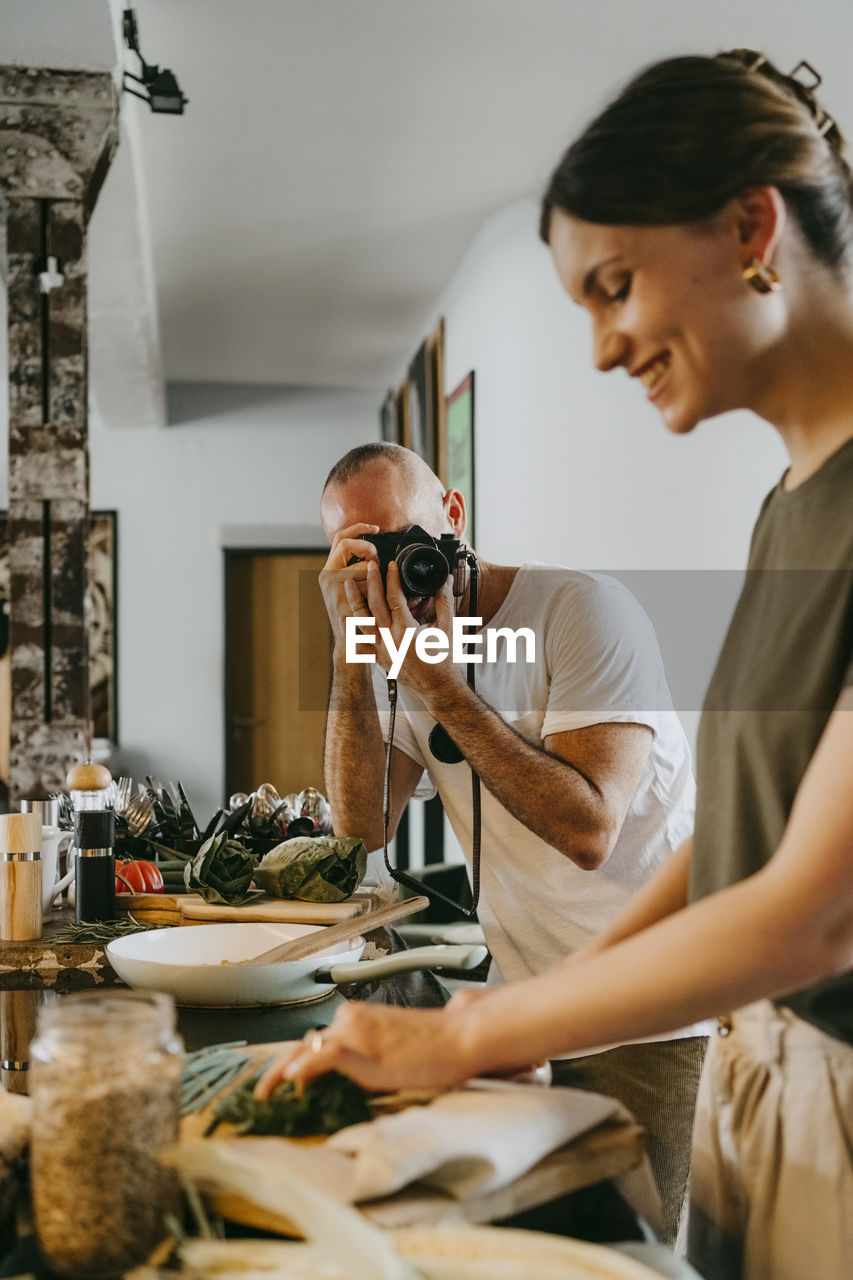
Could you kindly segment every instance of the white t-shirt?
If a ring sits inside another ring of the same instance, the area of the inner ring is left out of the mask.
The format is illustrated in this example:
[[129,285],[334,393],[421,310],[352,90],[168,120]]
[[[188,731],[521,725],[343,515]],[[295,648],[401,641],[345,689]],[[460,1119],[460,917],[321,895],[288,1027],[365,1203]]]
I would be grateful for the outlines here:
[[[476,665],[476,693],[522,736],[537,747],[551,734],[607,722],[641,723],[654,730],[644,773],[610,857],[598,871],[583,871],[514,818],[483,785],[481,789],[481,892],[478,914],[495,965],[505,982],[542,974],[602,929],[692,831],[695,790],[688,743],[672,703],[653,626],[634,596],[614,579],[553,566],[524,564],[486,630],[530,628],[536,637],[536,662],[523,662],[524,642],[518,644],[516,662],[506,662],[506,637],[497,637],[498,661]],[[470,867],[472,843],[471,771],[467,763],[444,764],[433,757],[427,741],[435,723],[417,695],[400,685],[393,743],[427,771],[415,794],[425,797],[438,793]],[[380,721],[387,740],[389,717],[384,672],[377,664],[374,675]],[[697,1034],[697,1028],[686,1028],[680,1034]]]

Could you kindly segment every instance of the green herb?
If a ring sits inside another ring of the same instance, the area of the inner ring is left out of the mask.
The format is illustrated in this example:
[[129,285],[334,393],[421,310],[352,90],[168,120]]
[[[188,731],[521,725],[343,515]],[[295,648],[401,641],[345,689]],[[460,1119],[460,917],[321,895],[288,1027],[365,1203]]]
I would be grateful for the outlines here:
[[206,1106],[245,1069],[251,1060],[249,1056],[236,1053],[236,1049],[245,1046],[246,1041],[234,1041],[202,1048],[185,1056],[180,1103],[180,1113],[184,1115],[201,1110]]
[[332,1071],[300,1087],[291,1081],[281,1082],[267,1100],[256,1099],[252,1093],[257,1077],[234,1090],[217,1106],[212,1128],[224,1121],[232,1123],[239,1133],[290,1136],[327,1135],[349,1125],[367,1121],[371,1118],[367,1091],[347,1077]]
[[222,832],[206,841],[192,860],[184,869],[184,884],[189,891],[199,893],[207,902],[231,905],[242,905],[260,892],[250,888],[255,871],[255,860],[243,844]]
[[51,944],[87,944],[98,945],[107,943],[121,937],[155,928],[170,927],[166,925],[153,925],[138,922],[129,916],[115,921],[70,923],[45,940]]
[[311,837],[298,837],[283,842],[266,854],[255,870],[255,884],[269,894],[281,898],[320,902],[336,902],[351,896],[366,874],[367,849],[359,838]]

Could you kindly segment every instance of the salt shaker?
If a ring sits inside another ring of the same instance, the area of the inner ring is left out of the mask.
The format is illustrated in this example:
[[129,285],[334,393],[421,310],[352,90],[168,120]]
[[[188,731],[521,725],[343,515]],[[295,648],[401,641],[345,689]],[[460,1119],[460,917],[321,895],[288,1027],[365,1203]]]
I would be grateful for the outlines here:
[[30,1049],[33,1112],[30,1163],[34,1222],[40,1249],[53,1272],[70,1277],[114,1277],[143,1262],[166,1233],[164,1214],[176,1211],[178,1192],[174,1174],[158,1160],[158,1148],[177,1139],[183,1044],[176,1033],[172,998],[160,993],[137,991],[105,991],[67,996],[40,1010],[37,1036]]
[[0,940],[35,940],[42,936],[42,878],[41,851],[42,826],[39,814],[0,814]]

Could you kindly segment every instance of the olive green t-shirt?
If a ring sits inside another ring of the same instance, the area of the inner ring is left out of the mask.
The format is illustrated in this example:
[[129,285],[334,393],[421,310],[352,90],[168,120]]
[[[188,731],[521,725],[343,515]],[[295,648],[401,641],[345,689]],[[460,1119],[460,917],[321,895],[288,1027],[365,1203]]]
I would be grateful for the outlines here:
[[[736,883],[765,866],[780,842],[799,785],[842,688],[853,683],[853,439],[794,491],[785,492],[780,484],[765,499],[753,535],[745,583],[706,696],[698,737],[697,766],[698,798],[689,896],[692,901]],[[840,1039],[853,1043],[853,970],[843,975],[796,992],[779,1000],[801,1017]],[[733,939],[733,945],[749,946],[749,939]]]

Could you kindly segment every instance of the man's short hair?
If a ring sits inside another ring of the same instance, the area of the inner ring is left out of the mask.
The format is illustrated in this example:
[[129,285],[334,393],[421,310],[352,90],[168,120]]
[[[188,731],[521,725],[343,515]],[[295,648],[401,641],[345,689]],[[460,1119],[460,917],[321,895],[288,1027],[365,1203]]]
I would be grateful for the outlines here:
[[346,453],[332,468],[328,475],[323,488],[323,494],[331,484],[342,485],[347,483],[369,463],[380,459],[389,462],[400,470],[406,472],[411,469],[411,451],[397,444],[386,442],[375,442],[356,446]]

